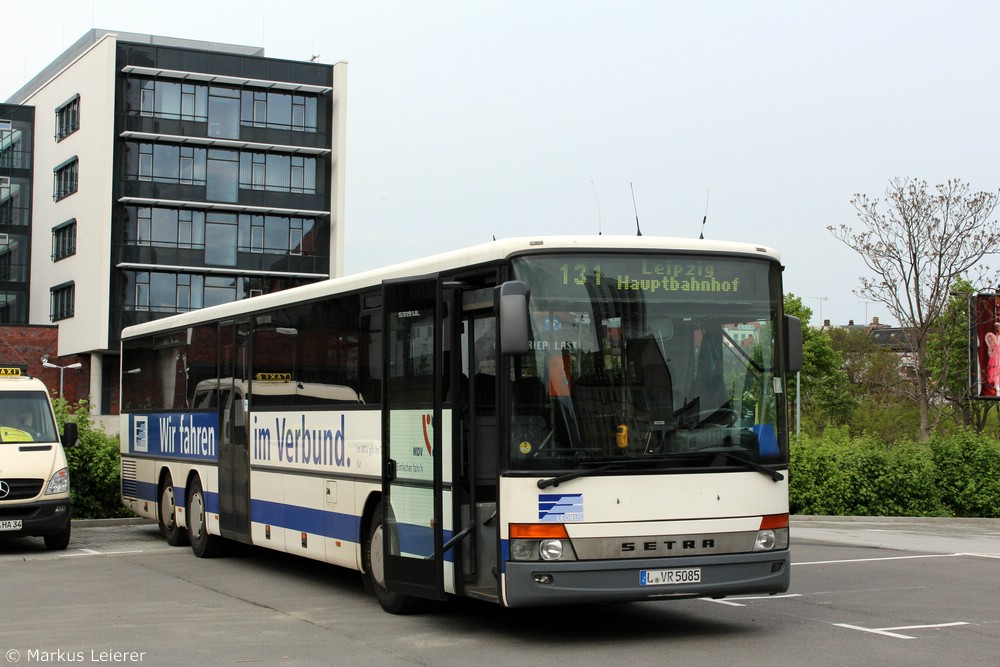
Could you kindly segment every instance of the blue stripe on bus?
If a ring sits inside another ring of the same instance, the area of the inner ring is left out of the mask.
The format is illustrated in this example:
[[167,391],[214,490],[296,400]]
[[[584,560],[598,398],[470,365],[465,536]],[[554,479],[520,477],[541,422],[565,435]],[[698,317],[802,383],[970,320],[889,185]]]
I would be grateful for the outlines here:
[[205,511],[214,514],[218,514],[220,510],[219,493],[204,491]]
[[157,493],[157,484],[143,481],[135,481],[133,486],[135,493],[134,497],[140,500],[158,502]]
[[399,540],[400,550],[403,553],[413,554],[425,557],[434,555],[434,532],[432,528],[413,524],[396,523]]
[[[129,497],[134,497],[140,500],[158,503],[157,489],[158,485],[150,482],[136,481],[134,484],[135,495]],[[219,513],[219,498],[218,493],[205,491],[204,495],[207,512],[214,513]],[[175,506],[186,508],[186,488],[174,485],[174,494]]]
[[[303,532],[356,543],[360,541],[361,518],[356,516],[275,502],[251,499],[251,521],[298,532]],[[406,553],[427,555],[433,553],[433,528],[411,524],[397,524],[399,532],[401,545]],[[137,482],[137,498],[158,503],[157,484],[146,482]],[[219,514],[219,494],[205,491],[206,512]],[[186,491],[184,487],[174,486],[175,502],[179,507],[186,507]],[[453,535],[453,531],[443,530],[443,542],[447,542]],[[453,549],[444,554],[446,562],[453,562]]]
[[303,532],[358,543],[360,532],[360,517],[346,514],[268,501],[251,499],[250,516],[252,522],[265,524],[299,532]]
[[[360,542],[361,518],[357,516],[263,500],[251,500],[250,518],[252,522],[264,524],[297,532],[302,532],[355,543]],[[433,554],[433,528],[408,524],[397,524],[400,536],[400,543],[406,553]],[[442,541],[446,542],[452,537],[452,531],[444,530]],[[453,562],[452,549],[445,556],[445,561]]]

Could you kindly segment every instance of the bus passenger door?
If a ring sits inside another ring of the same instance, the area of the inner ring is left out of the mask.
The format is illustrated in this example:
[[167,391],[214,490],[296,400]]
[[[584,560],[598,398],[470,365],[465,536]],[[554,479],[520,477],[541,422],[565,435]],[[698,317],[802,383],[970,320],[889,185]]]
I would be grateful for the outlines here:
[[250,324],[247,319],[223,324],[220,328],[220,402],[219,406],[221,431],[218,469],[220,529],[224,537],[243,542],[249,542],[249,455],[246,416],[249,363]]
[[441,424],[442,363],[441,358],[441,301],[436,278],[383,283],[384,330],[383,433],[383,478],[384,564],[386,586],[390,591],[422,598],[444,599],[442,536],[442,436],[446,427]]
[[492,311],[493,288],[466,291],[462,296],[462,326],[459,346],[462,361],[461,378],[465,385],[455,441],[461,443],[458,458],[457,488],[459,524],[471,533],[455,548],[461,549],[463,593],[481,599],[496,601],[499,595],[497,573],[498,552],[497,489],[500,427],[497,416],[496,319]]

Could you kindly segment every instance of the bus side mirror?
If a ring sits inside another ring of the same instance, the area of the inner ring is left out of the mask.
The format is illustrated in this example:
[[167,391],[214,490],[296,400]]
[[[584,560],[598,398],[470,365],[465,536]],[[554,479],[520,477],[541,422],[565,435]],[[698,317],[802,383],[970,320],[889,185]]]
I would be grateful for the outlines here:
[[803,339],[801,321],[796,317],[786,315],[784,319],[785,327],[785,369],[788,374],[796,373],[802,370],[803,362]]
[[76,446],[78,439],[78,425],[74,422],[66,422],[63,429],[62,442],[64,448],[72,447]]
[[529,331],[528,298],[530,291],[527,285],[520,281],[508,281],[498,286],[499,314],[499,326],[501,353],[505,355],[513,355],[524,354],[529,351]]

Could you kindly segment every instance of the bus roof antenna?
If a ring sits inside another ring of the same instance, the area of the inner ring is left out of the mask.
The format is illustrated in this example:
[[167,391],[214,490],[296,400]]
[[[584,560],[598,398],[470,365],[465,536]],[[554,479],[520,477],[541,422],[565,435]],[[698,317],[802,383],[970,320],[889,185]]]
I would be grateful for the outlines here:
[[631,181],[630,183],[630,187],[632,195],[633,204],[636,220],[637,236],[642,236],[641,230],[639,226],[639,219],[638,217],[634,194],[634,188]]
[[709,204],[710,190],[706,194],[706,205],[700,232],[699,237],[699,241],[704,239],[703,231],[707,220],[707,213]]

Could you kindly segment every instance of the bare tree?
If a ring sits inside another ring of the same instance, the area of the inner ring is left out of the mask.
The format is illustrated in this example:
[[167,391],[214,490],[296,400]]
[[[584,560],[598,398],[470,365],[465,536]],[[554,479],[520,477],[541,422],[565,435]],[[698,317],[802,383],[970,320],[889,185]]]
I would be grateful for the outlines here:
[[857,193],[851,201],[860,222],[858,231],[844,225],[827,227],[834,236],[858,253],[875,277],[860,277],[860,288],[854,292],[863,298],[884,304],[901,327],[914,362],[916,399],[920,413],[920,431],[923,438],[930,436],[930,407],[935,389],[927,370],[927,339],[936,321],[946,308],[953,282],[960,276],[982,268],[979,264],[984,257],[1000,252],[1000,232],[996,219],[991,219],[1000,193],[971,192],[968,185],[956,179],[930,189],[925,180],[897,179],[889,181],[884,200]]

